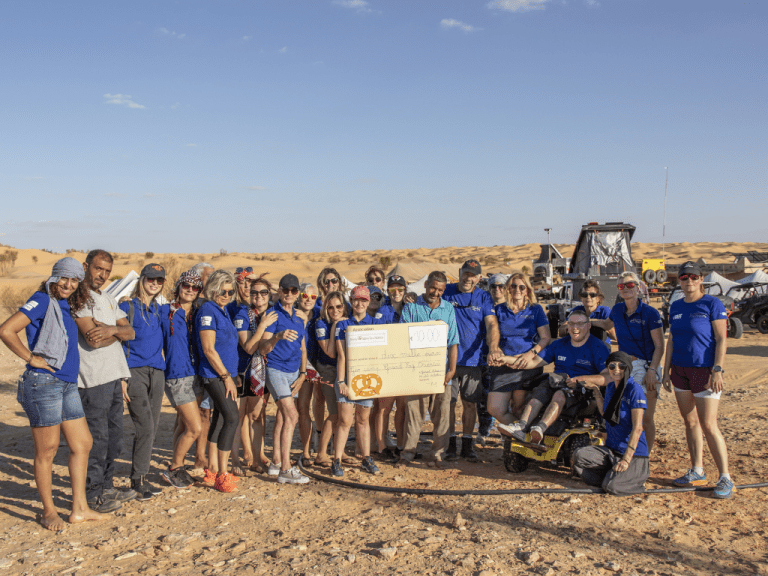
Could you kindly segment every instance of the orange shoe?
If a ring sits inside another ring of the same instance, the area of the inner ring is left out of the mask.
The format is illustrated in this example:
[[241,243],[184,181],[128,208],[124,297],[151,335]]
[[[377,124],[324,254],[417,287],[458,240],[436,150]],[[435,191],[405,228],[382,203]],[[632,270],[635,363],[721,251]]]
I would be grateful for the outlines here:
[[217,478],[217,474],[211,471],[207,468],[204,469],[205,475],[201,483],[202,485],[210,487],[214,487]]
[[215,484],[214,488],[220,492],[229,493],[238,491],[233,474],[226,473],[222,474],[221,473],[216,476]]

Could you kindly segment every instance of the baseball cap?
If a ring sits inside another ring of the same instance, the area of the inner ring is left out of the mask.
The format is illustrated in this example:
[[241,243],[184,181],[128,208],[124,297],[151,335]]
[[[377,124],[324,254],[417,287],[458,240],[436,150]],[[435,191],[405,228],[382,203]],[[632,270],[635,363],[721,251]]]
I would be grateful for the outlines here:
[[147,278],[165,278],[166,275],[164,267],[162,265],[155,263],[146,264],[142,269],[140,276]]
[[678,272],[678,277],[684,274],[692,274],[702,276],[702,271],[699,265],[692,261],[687,261],[681,265]]
[[280,279],[279,286],[280,289],[287,289],[294,288],[299,289],[300,285],[298,278],[294,275],[289,273],[285,275]]
[[366,300],[370,300],[370,287],[359,285],[354,288],[351,292],[350,296],[350,300],[361,299]]
[[481,274],[482,271],[480,263],[474,259],[469,259],[463,263],[460,269],[460,273],[467,272],[474,274]]
[[402,276],[398,275],[393,275],[388,278],[387,285],[387,287],[397,284],[407,288],[407,284],[405,280]]

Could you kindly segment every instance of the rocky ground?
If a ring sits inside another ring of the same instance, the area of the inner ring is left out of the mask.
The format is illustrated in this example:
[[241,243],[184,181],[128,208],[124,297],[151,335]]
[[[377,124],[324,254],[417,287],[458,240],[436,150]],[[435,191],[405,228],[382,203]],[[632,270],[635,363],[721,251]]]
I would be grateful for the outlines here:
[[[502,574],[768,574],[768,489],[742,489],[729,501],[714,500],[709,493],[650,494],[625,498],[588,494],[542,494],[479,496],[420,496],[349,489],[318,481],[302,486],[279,485],[263,474],[239,480],[239,492],[225,495],[201,486],[182,491],[168,487],[152,501],[128,503],[110,519],[97,525],[73,525],[59,535],[45,530],[34,520],[40,509],[32,471],[33,445],[26,418],[15,398],[17,378],[24,366],[5,347],[0,353],[0,568],[8,575],[191,574],[290,574],[303,575],[358,574],[489,575]],[[740,485],[768,481],[768,380],[765,367],[768,337],[749,330],[741,340],[731,342],[727,363],[726,393],[721,408],[721,425],[729,447],[733,478]],[[381,463],[382,474],[374,478],[347,466],[345,480],[402,488],[480,489],[584,487],[562,468],[531,466],[524,474],[512,475],[504,470],[500,438],[479,451],[481,463],[457,462],[440,471],[420,464],[400,468]],[[659,444],[653,455],[648,489],[662,488],[689,466],[682,425],[672,396],[664,396],[657,415]],[[54,498],[63,514],[70,503],[66,447],[61,447],[54,463]],[[152,464],[158,472],[168,461],[174,415],[166,403]],[[130,463],[122,459],[119,470],[120,484],[125,485]],[[132,424],[125,412],[126,446],[131,443]],[[706,473],[714,481],[718,475],[707,454]]]

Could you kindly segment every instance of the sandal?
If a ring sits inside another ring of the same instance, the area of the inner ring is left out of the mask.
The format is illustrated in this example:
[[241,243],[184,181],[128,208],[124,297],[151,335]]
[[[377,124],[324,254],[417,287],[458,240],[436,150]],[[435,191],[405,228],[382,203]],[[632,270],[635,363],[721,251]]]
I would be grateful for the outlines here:
[[322,460],[318,459],[315,459],[314,464],[314,466],[316,466],[324,468],[328,468],[332,465],[332,461],[329,457],[329,459]]
[[236,477],[248,477],[248,467],[245,467],[241,465],[236,465],[232,466],[232,475]]
[[249,470],[255,473],[262,474],[265,472],[264,468],[255,463],[248,465],[248,470]]

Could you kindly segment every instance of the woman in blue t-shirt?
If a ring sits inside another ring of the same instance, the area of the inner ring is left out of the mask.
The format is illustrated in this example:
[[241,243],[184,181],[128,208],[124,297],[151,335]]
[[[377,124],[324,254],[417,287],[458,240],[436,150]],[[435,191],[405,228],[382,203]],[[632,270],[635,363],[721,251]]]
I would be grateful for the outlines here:
[[305,315],[305,327],[307,331],[306,345],[307,355],[307,380],[300,390],[298,399],[299,425],[300,437],[303,449],[303,462],[307,465],[312,465],[311,454],[311,446],[313,426],[311,414],[313,396],[315,392],[315,388],[320,386],[317,372],[314,366],[317,354],[317,343],[314,335],[318,312],[317,314],[314,309],[318,297],[316,288],[311,283],[302,283],[299,288],[299,295],[296,305],[297,310]]
[[707,483],[703,468],[703,433],[720,475],[713,493],[716,498],[730,498],[734,487],[729,473],[727,448],[717,423],[717,419],[720,397],[724,387],[723,375],[727,344],[727,313],[723,304],[715,297],[705,294],[701,269],[696,263],[690,261],[683,264],[678,271],[678,278],[684,297],[672,303],[669,313],[670,329],[664,366],[663,386],[669,391],[673,387],[680,412],[683,417],[692,466],[685,475],[672,481],[678,486],[702,485]]
[[133,423],[135,432],[132,450],[131,487],[138,494],[137,499],[146,500],[162,492],[162,488],[147,482],[146,477],[150,470],[151,453],[158,428],[165,384],[165,360],[163,356],[163,338],[159,306],[157,299],[165,283],[165,269],[159,264],[151,263],[144,266],[130,298],[119,305],[131,321],[135,332],[135,340],[122,342],[131,376],[128,382],[123,381],[123,395]]
[[[543,373],[543,368],[523,369],[522,367],[535,358],[539,352],[549,344],[551,338],[548,319],[543,309],[537,302],[534,292],[527,275],[517,272],[511,275],[506,283],[506,302],[500,304],[495,307],[496,315],[499,326],[499,342],[492,344],[491,348],[501,349],[501,356],[488,355],[491,377],[491,386],[488,396],[488,412],[498,420],[497,428],[507,434],[512,434],[506,428],[516,420],[524,406],[527,394],[536,384],[536,377]],[[516,357],[511,366],[501,362],[500,357]],[[510,399],[513,405],[510,411]]]
[[[604,320],[608,318],[611,311],[609,307],[603,305],[605,296],[597,281],[590,279],[584,282],[578,294],[580,301],[583,303],[574,307],[571,311],[583,310],[587,313],[592,324],[592,326],[590,330],[591,334],[610,345],[613,339],[615,342],[616,336],[612,329],[608,330],[599,326],[600,322],[595,323],[595,320]],[[561,338],[567,335],[567,326],[564,324],[560,326],[558,333]]]
[[584,381],[584,386],[592,389],[600,412],[604,417],[607,435],[605,446],[589,446],[579,449],[575,454],[572,466],[574,472],[590,485],[599,486],[607,493],[618,496],[635,494],[644,492],[644,484],[649,476],[648,447],[643,429],[643,416],[646,406],[646,399],[643,388],[631,378],[631,357],[624,352],[616,351],[609,356],[606,363],[612,381],[606,386],[604,401],[601,395],[601,386]]
[[[338,407],[334,388],[337,372],[336,364],[337,360],[335,337],[337,323],[347,318],[348,312],[342,292],[338,291],[332,291],[326,294],[319,316],[316,320],[314,327],[314,335],[307,334],[316,341],[316,355],[315,367],[319,375],[318,384],[320,388],[319,394],[315,393],[316,403],[321,402],[325,405],[315,411],[316,425],[322,421],[317,455],[313,464],[318,466],[329,467],[332,463],[327,452],[327,447],[337,423]],[[326,408],[328,412],[328,418],[319,419],[318,414],[324,414]]]
[[237,490],[234,477],[227,472],[227,465],[238,424],[237,391],[235,380],[238,364],[238,335],[227,308],[235,292],[235,278],[231,272],[224,270],[216,270],[211,275],[201,295],[205,300],[196,314],[195,325],[199,355],[198,373],[202,378],[204,387],[213,401],[213,413],[208,435],[209,466],[205,471],[203,483],[223,492],[232,492]]
[[202,289],[202,279],[195,271],[190,270],[180,275],[176,283],[173,302],[161,306],[161,325],[163,336],[166,363],[165,378],[165,393],[171,405],[177,413],[179,435],[174,438],[173,456],[167,470],[160,473],[164,480],[176,488],[184,488],[194,484],[195,480],[189,475],[184,466],[184,458],[194,442],[198,440],[202,432],[202,424],[199,407],[203,396],[203,388],[195,368],[194,320],[192,316],[193,304]]
[[[83,265],[69,256],[55,263],[51,275],[21,308],[0,326],[0,338],[11,351],[26,362],[26,369],[20,380],[17,398],[29,418],[34,444],[34,472],[35,482],[43,507],[38,519],[42,526],[55,532],[65,529],[66,525],[57,512],[52,495],[52,465],[63,433],[70,450],[69,464],[70,480],[72,488],[72,506],[69,523],[104,519],[106,515],[91,510],[86,500],[85,486],[88,459],[92,444],[92,437],[86,422],[77,386],[79,366],[78,330],[71,316],[84,307],[88,299],[88,290],[77,290],[84,277]],[[26,330],[27,345],[18,337],[21,330]],[[113,501],[115,510],[120,504]]]

